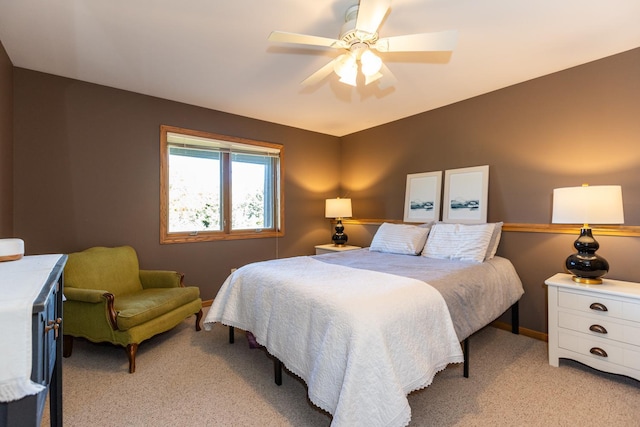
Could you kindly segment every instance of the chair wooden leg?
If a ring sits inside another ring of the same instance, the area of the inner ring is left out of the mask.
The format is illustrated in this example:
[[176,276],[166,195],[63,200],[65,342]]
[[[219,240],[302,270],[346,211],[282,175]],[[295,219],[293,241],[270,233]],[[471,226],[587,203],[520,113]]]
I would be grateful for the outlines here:
[[63,357],[67,358],[71,356],[73,347],[73,336],[69,335],[63,335]]
[[203,316],[203,313],[202,308],[196,315],[196,320],[195,327],[196,331],[200,331],[201,329],[200,322]]
[[129,373],[134,373],[135,371],[135,359],[138,347],[138,343],[133,343],[128,345],[127,344],[126,351],[128,356],[129,362]]

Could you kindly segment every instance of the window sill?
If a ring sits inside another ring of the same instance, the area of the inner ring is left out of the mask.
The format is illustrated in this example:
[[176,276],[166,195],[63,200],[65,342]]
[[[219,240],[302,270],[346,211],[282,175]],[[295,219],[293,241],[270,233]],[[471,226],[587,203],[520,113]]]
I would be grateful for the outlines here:
[[165,244],[190,243],[213,241],[237,240],[250,239],[284,237],[284,231],[263,230],[261,231],[243,231],[233,232],[229,234],[218,232],[183,233],[173,233],[169,235],[161,236],[160,243]]

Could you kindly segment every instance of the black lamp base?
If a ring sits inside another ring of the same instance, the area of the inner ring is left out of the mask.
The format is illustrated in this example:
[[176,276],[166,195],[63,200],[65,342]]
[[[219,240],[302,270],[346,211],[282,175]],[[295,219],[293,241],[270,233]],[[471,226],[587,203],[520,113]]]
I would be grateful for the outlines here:
[[338,219],[335,228],[336,233],[332,236],[332,240],[335,245],[338,246],[343,246],[347,243],[348,239],[348,235],[343,232],[344,231],[344,227],[340,219]]
[[606,275],[609,269],[609,263],[602,257],[594,253],[599,247],[598,242],[594,239],[590,228],[582,228],[579,238],[574,242],[574,246],[578,252],[571,255],[566,259],[565,266],[568,271],[573,274],[573,280],[578,283],[587,284],[602,284],[602,276]]

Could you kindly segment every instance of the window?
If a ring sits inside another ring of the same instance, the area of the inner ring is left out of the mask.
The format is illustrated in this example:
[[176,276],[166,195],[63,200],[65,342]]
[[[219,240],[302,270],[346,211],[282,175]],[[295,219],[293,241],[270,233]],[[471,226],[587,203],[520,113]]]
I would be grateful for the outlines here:
[[271,237],[283,235],[283,206],[282,181],[283,145],[243,139],[162,125],[161,130],[161,168],[160,223],[161,243],[177,243],[201,241]]

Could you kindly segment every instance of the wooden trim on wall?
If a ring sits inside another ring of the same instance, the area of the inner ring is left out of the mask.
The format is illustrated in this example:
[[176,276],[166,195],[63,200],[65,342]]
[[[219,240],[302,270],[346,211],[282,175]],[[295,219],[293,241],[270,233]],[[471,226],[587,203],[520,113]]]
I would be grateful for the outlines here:
[[[535,224],[513,223],[504,223],[502,230],[508,232],[550,233],[555,234],[574,234],[576,235],[580,233],[580,227],[575,225],[555,224]],[[640,237],[640,226],[597,226],[592,228],[594,234],[600,236],[606,235],[611,236]],[[379,225],[384,222],[393,223],[403,223],[403,220],[383,219],[352,219],[342,219],[343,224],[372,225]]]
[[[503,231],[520,232],[545,233],[564,234],[579,234],[581,227],[573,225],[555,224],[532,224],[510,223],[505,223],[503,226]],[[638,237],[640,236],[640,226],[596,226],[591,228],[594,235],[602,236],[603,235],[615,236]]]
[[[532,330],[527,328],[519,327],[519,334],[545,342],[548,342],[548,334]],[[499,329],[511,332],[511,324],[495,320],[490,325]]]
[[[391,223],[396,223],[400,224],[405,222],[403,220],[383,219],[361,219],[352,218],[348,219],[342,219],[343,224],[347,224],[368,225],[380,225],[384,222]],[[334,220],[331,221],[334,222]]]

